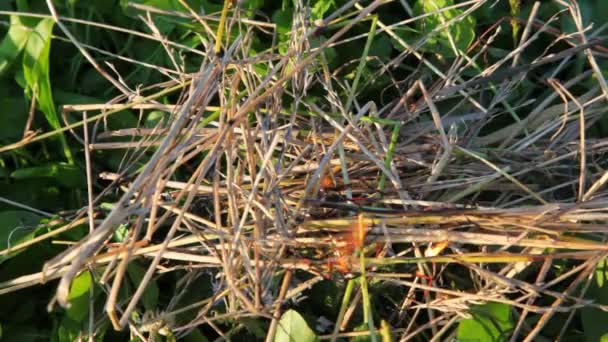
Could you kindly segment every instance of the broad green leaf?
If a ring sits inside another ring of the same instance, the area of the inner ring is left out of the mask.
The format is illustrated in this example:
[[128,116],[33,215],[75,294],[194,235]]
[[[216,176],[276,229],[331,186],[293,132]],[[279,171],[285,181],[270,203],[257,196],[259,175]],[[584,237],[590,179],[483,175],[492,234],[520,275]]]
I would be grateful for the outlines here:
[[223,1],[218,3],[219,2],[208,0],[203,0],[201,5],[204,9],[205,13],[214,13],[219,14],[223,7]]
[[[54,21],[49,18],[40,21],[36,26],[30,35],[24,50],[23,59],[23,75],[28,88],[37,101],[37,105],[44,114],[48,122],[52,129],[59,129],[61,126],[60,122],[53,99],[50,81],[49,70],[49,58]],[[64,135],[62,133],[59,137],[63,147],[63,151],[69,163],[73,165],[73,159],[68,145]]]
[[[337,55],[336,51],[333,47],[329,47],[324,49],[323,52],[328,63],[331,63],[336,59]],[[311,48],[316,48],[323,44],[328,39],[323,36],[320,36],[316,37],[311,37],[310,40]]]
[[282,11],[280,10],[275,11],[272,16],[272,20],[277,26],[277,30],[279,34],[286,35],[291,31],[291,28],[293,16],[293,11],[290,9]]
[[99,98],[78,94],[73,92],[67,91],[60,89],[55,89],[53,92],[54,99],[59,103],[72,104],[93,104],[102,102],[104,101]]
[[473,14],[475,17],[478,24],[485,25],[490,25],[496,22],[496,13],[505,13],[505,14],[510,12],[510,6],[508,1],[500,1],[491,3],[487,2],[477,8]]
[[138,125],[138,121],[136,116],[130,110],[124,110],[111,115],[112,116],[108,123],[108,129],[118,129],[134,127]]
[[83,172],[78,166],[60,162],[58,163],[19,169],[11,173],[11,177],[15,179],[49,178],[53,179],[63,186],[70,188],[83,188],[86,184],[86,179]]
[[341,299],[341,294],[336,283],[330,280],[324,280],[315,284],[311,289],[311,293],[315,293],[316,295],[310,297],[308,306],[316,313],[329,317],[336,316],[339,310]]
[[66,316],[64,316],[61,320],[57,329],[55,333],[56,341],[61,342],[70,342],[77,341],[80,334],[81,328],[82,328],[80,323],[74,320],[73,320]]
[[[108,84],[107,80],[93,68],[84,68],[84,70],[80,72],[80,76],[78,77],[78,81],[79,91],[84,94],[98,94],[100,89],[106,89]],[[137,53],[142,51],[136,50],[133,52]]]
[[183,338],[183,342],[208,342],[208,339],[201,333],[199,329],[193,329],[191,333]]
[[279,35],[279,42],[278,49],[279,53],[284,54],[288,51],[288,43],[291,38],[289,33],[292,31],[293,10],[290,8],[283,10],[277,10],[273,13],[272,17],[272,21],[276,24],[276,29]]
[[162,120],[163,126],[160,127],[162,127],[167,125],[170,114],[166,112],[158,110],[154,110],[156,111],[151,111],[146,117],[144,121],[144,126],[147,128],[155,128]]
[[[70,194],[62,192],[53,179],[33,178],[27,179],[0,183],[0,196],[4,197],[17,202],[39,209],[49,211],[61,210],[66,208],[72,202],[74,194],[71,191]],[[11,211],[13,208],[0,203],[0,207]]]
[[[22,210],[10,210],[0,212],[0,250],[4,250],[10,246],[14,246],[20,243],[31,239],[34,237],[36,229],[40,220],[40,216],[31,212]],[[17,252],[7,255],[0,256],[0,264],[16,255],[20,252]]]
[[245,8],[251,10],[255,10],[260,9],[263,5],[264,7],[264,0],[249,0],[243,3],[243,4]]
[[29,88],[37,94],[36,98],[39,102],[41,109],[45,114],[48,121],[52,128],[56,129],[60,127],[60,122],[56,112],[52,97],[50,84],[49,71],[49,59],[51,40],[54,23],[53,19],[45,19],[38,23],[27,42],[23,59],[23,68],[25,80]]
[[70,291],[68,297],[69,301],[77,298],[83,296],[89,292],[92,282],[92,278],[90,272],[86,271],[83,272],[74,279],[71,285]]
[[487,303],[487,304],[471,307],[472,318],[461,320],[458,327],[457,334],[457,340],[461,342],[469,341],[472,342],[489,342],[508,341],[512,331],[514,324],[511,314],[511,309],[509,305],[498,303]]
[[[476,22],[473,16],[469,15],[452,23],[446,28],[433,34],[426,42],[423,46],[423,49],[445,56],[454,56],[455,52],[450,41],[450,37],[458,51],[465,51],[473,41],[475,37],[475,26]],[[459,9],[452,9],[438,13],[436,12],[446,7],[454,5],[454,0],[418,0],[414,8],[415,14],[419,15],[423,14],[434,13],[417,22],[417,28],[421,33],[424,36],[453,19],[462,14],[464,12]]]
[[391,40],[384,34],[376,36],[374,40],[371,44],[369,55],[372,56],[376,56],[382,59],[389,59],[392,49]]
[[0,76],[2,76],[13,62],[20,54],[28,40],[31,30],[24,24],[19,16],[11,16],[9,29],[7,33],[0,44]]
[[124,242],[129,232],[128,226],[123,224],[120,224],[117,229],[114,230],[113,236],[113,240],[117,242]]
[[[597,9],[593,1],[581,1],[577,4],[580,9],[583,27],[588,26],[592,21],[593,14]],[[577,26],[573,20],[571,15],[560,16],[561,20],[562,33],[563,32],[567,34],[571,33],[578,32]],[[598,1],[601,2],[606,2],[604,1]],[[601,18],[603,20],[605,19]]]
[[89,308],[89,294],[92,284],[92,278],[90,272],[84,271],[73,280],[68,297],[71,306],[68,308],[66,313],[69,318],[77,322],[82,322],[87,317]]
[[[608,326],[605,324],[608,320],[608,312],[595,308],[586,307],[581,310],[581,315],[583,330],[587,341],[600,341],[604,336],[608,335]],[[591,299],[598,304],[604,305],[608,305],[608,260],[604,257],[596,266],[594,277],[586,294],[586,299]]]
[[259,339],[264,339],[267,334],[266,329],[267,331],[267,325],[259,319],[246,317],[238,319],[238,322],[244,325],[248,332],[249,332]]
[[[155,280],[151,280],[148,284],[141,298],[142,303],[147,310],[151,310],[155,309],[158,303],[159,289],[157,284]],[[131,262],[128,267],[127,270],[132,283],[133,283],[134,287],[138,287],[142,280],[145,274],[146,269],[137,262]]]
[[23,135],[25,125],[27,118],[27,111],[25,103],[22,99],[12,98],[0,98],[0,119],[2,123],[0,125],[0,141],[14,141],[20,139]]
[[330,9],[333,4],[334,6],[334,1],[332,0],[319,0],[312,6],[311,11],[312,19],[315,20],[319,19],[323,19],[326,12]]
[[287,310],[282,316],[278,324],[276,333],[274,339],[275,342],[307,342],[318,341],[317,337],[299,313],[293,310]]
[[[410,45],[414,43],[419,36],[420,35],[418,31],[414,29],[407,26],[400,27],[394,28],[394,32],[397,37],[406,44]],[[407,48],[401,42],[392,37],[391,42],[394,48],[400,51],[403,51]]]

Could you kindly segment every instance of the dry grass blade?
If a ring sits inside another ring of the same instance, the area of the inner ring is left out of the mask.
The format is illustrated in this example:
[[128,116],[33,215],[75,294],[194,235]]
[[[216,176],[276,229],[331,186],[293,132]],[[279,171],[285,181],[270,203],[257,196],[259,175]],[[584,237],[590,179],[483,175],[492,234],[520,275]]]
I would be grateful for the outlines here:
[[[88,334],[96,334],[92,326],[109,325],[149,340],[162,331],[182,338],[201,325],[226,341],[246,330],[266,329],[256,337],[273,341],[287,307],[297,307],[329,282],[335,289],[334,317],[319,317],[317,332],[322,340],[370,335],[372,339],[398,334],[403,339],[454,339],[460,319],[470,317],[472,307],[490,302],[503,304],[519,316],[512,338],[536,339],[552,317],[566,316],[569,324],[581,307],[608,308],[583,297],[597,263],[607,255],[606,235],[608,218],[607,163],[608,140],[593,130],[604,119],[607,88],[597,61],[604,38],[595,38],[584,29],[578,6],[557,1],[568,8],[541,24],[542,4],[535,3],[513,51],[503,51],[496,58],[495,42],[507,20],[490,25],[474,42],[458,42],[469,16],[490,1],[473,0],[435,10],[412,8],[405,2],[376,0],[364,6],[353,0],[313,23],[307,2],[296,0],[289,30],[252,13],[240,1],[225,1],[220,12],[206,16],[181,0],[183,13],[129,3],[153,35],[105,25],[99,27],[155,41],[170,67],[150,65],[163,81],[132,93],[121,78],[108,75],[63,23],[93,24],[53,14],[63,33],[121,94],[107,103],[64,106],[65,127],[1,147],[0,152],[9,152],[68,130],[79,142],[82,131],[86,164],[87,206],[58,221],[51,221],[43,234],[0,251],[0,261],[87,223],[91,232],[46,263],[43,270],[0,282],[0,295],[59,278],[55,300],[63,307],[70,307],[70,289],[78,274],[89,272],[103,291],[104,313],[92,308]],[[203,43],[194,48],[169,40],[155,19],[157,15],[194,24]],[[556,20],[568,14],[574,19],[577,38],[560,38],[533,49],[547,35],[554,40]],[[364,50],[342,65],[332,65],[331,53],[366,37]],[[117,113],[129,109],[140,113],[137,126],[114,128],[105,125]],[[152,310],[147,291],[163,281],[173,283]],[[411,19],[389,25],[384,19],[384,9],[409,11]],[[197,72],[187,74],[181,53],[194,54],[202,62]],[[96,164],[97,157],[108,151],[123,158],[117,164]],[[190,292],[204,280],[209,290],[202,299],[189,300]],[[381,58],[373,49],[378,39],[387,41],[391,52]],[[584,70],[565,80],[568,68],[585,64]],[[262,49],[256,34],[272,36],[274,40]],[[49,213],[1,199],[7,203],[45,216]],[[165,116],[151,125],[145,119],[160,112]],[[144,61],[123,60],[143,67]],[[414,31],[416,39],[402,39]]]

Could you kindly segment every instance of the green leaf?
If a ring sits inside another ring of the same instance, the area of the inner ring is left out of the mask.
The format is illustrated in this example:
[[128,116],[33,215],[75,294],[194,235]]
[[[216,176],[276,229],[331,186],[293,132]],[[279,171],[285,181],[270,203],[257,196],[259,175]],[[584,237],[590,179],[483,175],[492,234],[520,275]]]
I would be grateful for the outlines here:
[[205,13],[217,13],[221,11],[223,7],[223,3],[217,3],[213,1],[207,0],[203,0],[201,5],[204,9]]
[[[324,48],[323,52],[328,63],[331,63],[336,60],[337,54],[337,53],[334,47]],[[319,36],[317,37],[311,37],[310,40],[311,48],[316,48],[320,46],[328,40],[323,36]]]
[[388,59],[392,51],[391,40],[384,34],[377,36],[371,44],[369,54],[371,56],[376,56],[382,59]]
[[144,127],[149,128],[155,128],[162,120],[163,126],[160,126],[161,128],[167,125],[170,115],[169,113],[162,111],[158,110],[154,110],[149,113],[146,117],[144,121]]
[[[608,327],[605,323],[608,319],[608,312],[595,308],[586,307],[581,310],[581,315],[583,330],[587,341],[601,341],[608,333]],[[604,257],[596,266],[594,278],[586,294],[586,299],[593,299],[597,304],[606,305],[608,304],[608,260]]]
[[248,9],[251,10],[257,10],[264,6],[264,0],[247,0],[249,1],[245,1],[243,5]]
[[38,94],[37,99],[51,126],[55,129],[60,128],[60,123],[55,111],[55,106],[52,100],[49,75],[49,59],[51,40],[54,23],[53,19],[45,19],[40,21],[28,39],[23,58],[23,68],[25,80],[28,86]]
[[27,43],[31,30],[24,24],[19,16],[11,16],[9,29],[7,33],[0,44],[0,76],[2,76],[9,68],[19,55]]
[[89,306],[89,294],[92,284],[92,278],[90,272],[84,271],[73,280],[68,297],[71,306],[68,308],[66,313],[69,318],[76,322],[82,322],[88,316]]
[[58,342],[70,342],[78,340],[79,334],[80,336],[81,326],[78,322],[73,320],[68,317],[63,317],[57,329],[56,333]]
[[279,34],[284,35],[288,35],[291,30],[293,16],[293,12],[290,8],[286,10],[278,10],[274,12],[272,16],[272,20],[277,26],[277,30]]
[[128,236],[129,230],[127,225],[121,224],[120,224],[117,229],[114,230],[113,236],[113,240],[117,242],[121,242],[125,241],[126,237]]
[[282,316],[278,324],[277,331],[274,338],[274,342],[301,342],[318,341],[317,337],[299,313],[293,310],[287,310]]
[[86,179],[82,170],[78,166],[60,162],[58,163],[19,169],[11,173],[11,177],[19,180],[23,179],[42,178],[50,178],[55,180],[63,186],[70,188],[83,188],[86,184]]
[[458,327],[457,334],[457,340],[462,342],[466,341],[487,342],[507,341],[514,326],[514,323],[511,316],[511,309],[509,305],[498,303],[487,303],[487,304],[471,307],[472,318],[461,320]]
[[22,99],[10,98],[0,98],[0,120],[3,122],[0,125],[0,141],[4,140],[7,141],[14,141],[19,139],[22,137],[27,117],[27,112],[25,104]]
[[293,12],[292,8],[289,8],[285,10],[278,10],[274,12],[272,16],[272,20],[277,26],[277,31],[279,34],[279,42],[278,49],[279,53],[284,54],[288,51],[288,43],[291,38],[290,33],[292,28]]
[[74,279],[71,285],[70,291],[68,297],[69,301],[85,295],[88,294],[90,287],[92,283],[92,279],[91,274],[87,271],[83,272]]
[[312,6],[311,11],[312,19],[315,20],[319,19],[323,19],[326,12],[330,9],[333,4],[334,6],[334,1],[332,0],[319,0]]
[[[16,181],[5,182],[0,185],[0,196],[19,202],[38,209],[49,211],[63,210],[72,203],[74,193],[62,192],[52,179],[33,178]],[[0,208],[13,209],[5,205],[0,205]]]
[[[417,38],[419,38],[419,32],[412,28],[405,26],[401,26],[403,27],[398,27],[394,29],[395,35],[405,43],[410,45],[415,43]],[[407,48],[396,39],[391,37],[391,42],[394,48],[400,51],[403,51]]]
[[328,280],[324,280],[317,283],[310,289],[311,293],[315,293],[316,295],[310,297],[307,306],[316,313],[329,317],[336,316],[339,310],[340,305],[341,293],[335,281]]
[[199,329],[193,329],[191,333],[183,338],[183,342],[208,342],[208,339],[201,333]]
[[60,89],[55,89],[53,92],[54,99],[56,99],[58,103],[79,104],[93,104],[102,102],[104,101],[99,98],[78,94],[73,92],[67,91]]
[[244,325],[248,332],[249,332],[259,339],[264,339],[267,335],[266,331],[267,326],[261,320],[253,318],[246,317],[238,319],[238,322]]
[[[40,216],[31,212],[22,210],[10,210],[0,212],[0,250],[4,250],[10,246],[14,246],[20,243],[24,242],[33,238],[37,227],[40,220]],[[20,253],[19,251],[8,255],[0,256],[0,264]]]
[[[23,58],[23,75],[28,88],[35,96],[38,106],[45,116],[52,129],[59,129],[61,126],[60,122],[53,99],[50,81],[49,70],[49,59],[53,27],[55,22],[50,18],[39,21],[30,36],[25,47]],[[69,163],[73,165],[73,159],[68,145],[64,135],[62,133],[59,137],[63,147],[63,151]]]
[[[455,52],[450,41],[450,37],[458,51],[465,51],[473,41],[475,37],[475,27],[476,21],[473,16],[467,15],[430,37],[422,48],[429,51],[445,56],[454,56]],[[463,13],[461,9],[451,9],[438,13],[432,14],[417,22],[417,28],[423,37],[430,32]],[[415,15],[433,13],[446,7],[454,5],[454,0],[418,0],[414,8]]]
[[[159,289],[157,284],[155,280],[151,280],[148,284],[141,298],[142,303],[147,310],[151,310],[155,309],[158,303]],[[138,287],[142,280],[145,274],[146,270],[142,265],[136,262],[129,263],[127,270],[130,278],[134,286]]]
[[[587,26],[592,22],[592,18],[597,19],[601,19],[599,18],[594,18],[594,12],[597,11],[599,6],[594,6],[593,1],[582,1],[577,4],[580,9],[582,22],[583,27]],[[561,16],[561,22],[562,32],[567,33],[571,33],[578,32],[577,27],[573,20],[571,15],[567,15],[565,16]],[[606,1],[599,1],[600,3]],[[605,18],[600,18],[603,20]]]

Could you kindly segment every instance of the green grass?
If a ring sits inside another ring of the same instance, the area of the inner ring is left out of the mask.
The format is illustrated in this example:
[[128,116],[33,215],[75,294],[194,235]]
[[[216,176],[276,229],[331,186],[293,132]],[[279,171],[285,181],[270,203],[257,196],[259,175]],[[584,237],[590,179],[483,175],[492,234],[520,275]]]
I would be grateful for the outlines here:
[[425,0],[352,2],[344,0],[223,1],[201,0],[66,1],[18,0],[0,2],[0,334],[2,340],[191,341],[230,340],[304,341],[384,341],[411,340],[506,341],[510,338],[537,340],[597,340],[605,337],[605,274],[606,172],[606,41],[597,29],[608,14],[608,5],[602,0],[581,1],[569,8],[560,2],[479,1]]

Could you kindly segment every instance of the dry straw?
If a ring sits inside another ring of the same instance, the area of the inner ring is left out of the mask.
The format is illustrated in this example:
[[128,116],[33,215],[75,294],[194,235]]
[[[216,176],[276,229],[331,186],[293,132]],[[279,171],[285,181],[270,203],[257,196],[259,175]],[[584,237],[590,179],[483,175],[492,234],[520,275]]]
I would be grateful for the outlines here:
[[[463,14],[444,22],[418,42],[406,43],[396,33],[403,23],[385,24],[375,13],[390,1],[377,0],[364,7],[353,0],[314,26],[303,2],[298,0],[287,54],[279,55],[274,48],[251,58],[248,49],[254,34],[274,33],[274,24],[241,18],[239,8],[227,8],[218,16],[167,12],[134,4],[145,22],[147,13],[187,17],[206,27],[207,51],[198,51],[167,40],[154,28],[151,35],[105,26],[159,42],[171,57],[174,51],[199,54],[203,61],[197,74],[185,74],[178,63],[167,73],[168,82],[144,88],[144,95],[133,93],[93,59],[63,23],[74,20],[51,13],[65,35],[123,95],[105,104],[64,107],[73,113],[89,112],[89,117],[65,127],[79,138],[84,124],[85,153],[108,149],[125,149],[122,167],[95,174],[94,158],[86,165],[92,176],[111,183],[103,193],[89,186],[90,206],[54,225],[49,233],[0,253],[7,256],[89,221],[92,233],[46,264],[42,271],[0,283],[0,294],[59,278],[56,302],[67,307],[70,284],[79,273],[89,269],[105,291],[105,311],[116,329],[127,327],[139,335],[164,327],[180,337],[199,325],[208,325],[224,337],[217,321],[255,316],[271,320],[267,341],[272,339],[285,305],[327,277],[339,282],[361,275],[359,283],[349,282],[334,332],[320,337],[333,340],[365,333],[344,331],[359,301],[370,311],[369,284],[389,284],[401,288],[405,296],[394,304],[389,330],[406,341],[427,330],[439,338],[448,338],[471,304],[490,302],[507,303],[517,312],[516,339],[533,340],[553,314],[574,312],[585,305],[606,309],[582,299],[595,265],[608,251],[604,239],[608,215],[605,183],[608,178],[602,158],[608,148],[608,141],[583,134],[604,115],[606,87],[595,61],[603,50],[593,31],[581,26],[578,10],[570,5],[555,16],[570,15],[578,25],[576,34],[556,37],[572,46],[544,52],[534,60],[525,62],[521,56],[539,36],[555,34],[531,12],[516,50],[485,70],[478,67],[501,26],[492,26],[466,51],[455,50],[449,65],[422,52],[425,41],[447,29],[487,2],[477,0],[457,4]],[[352,26],[373,20],[371,37],[386,33],[401,45],[403,53],[380,68],[377,74],[393,73],[397,81],[388,87],[399,94],[392,99],[361,103],[357,95],[375,79],[361,77],[362,68],[373,59],[367,49],[354,63],[360,85],[352,84],[326,62],[326,49],[363,37],[349,34]],[[209,298],[180,307],[178,295],[144,323],[133,321],[131,312],[141,310],[141,298],[150,281],[170,272],[183,273],[182,293],[202,274],[212,275],[215,293]],[[111,131],[94,124],[127,107],[145,114],[152,110],[171,112],[170,119],[153,128],[136,127]],[[145,261],[148,270],[130,299],[118,300],[128,264],[136,259]],[[591,70],[568,80],[557,80],[561,70],[584,51]],[[546,82],[545,92],[532,94],[515,87],[532,74],[535,82]],[[338,27],[322,45],[311,49],[311,40],[321,27]],[[61,133],[54,130],[0,149],[6,151]],[[559,275],[546,270],[561,260],[572,260],[572,268]],[[495,119],[515,115],[514,124],[485,132]],[[101,205],[109,191],[121,193],[109,212]],[[180,102],[159,105],[157,98],[181,91]],[[128,227],[128,234],[120,244],[109,239],[118,227]],[[404,59],[419,64],[406,79],[399,65]],[[229,43],[223,33],[240,26],[241,36]],[[196,312],[194,321],[180,322],[174,318],[185,311]],[[451,288],[451,278],[466,278],[467,288]],[[212,316],[211,307],[224,302],[226,314]],[[313,103],[307,95],[312,88],[326,92]],[[523,320],[529,314],[541,315],[532,327]],[[225,25],[216,33],[207,23],[219,21]],[[580,93],[581,83],[597,84]],[[366,319],[370,331],[381,324]],[[427,314],[427,324],[415,318]],[[408,19],[410,24],[429,14]],[[259,74],[261,64],[268,74]]]

